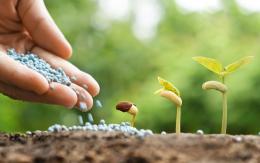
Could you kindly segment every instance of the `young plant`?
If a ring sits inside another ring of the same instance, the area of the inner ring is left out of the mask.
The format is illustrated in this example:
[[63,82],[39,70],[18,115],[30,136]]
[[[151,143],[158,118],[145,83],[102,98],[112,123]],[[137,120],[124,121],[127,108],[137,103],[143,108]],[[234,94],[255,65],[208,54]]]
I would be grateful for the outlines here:
[[116,109],[121,111],[123,112],[127,112],[132,115],[131,126],[134,127],[135,123],[135,119],[138,112],[138,109],[134,103],[126,101],[122,101],[120,102],[116,105]]
[[224,67],[222,65],[219,61],[215,59],[198,56],[199,57],[193,57],[193,60],[197,62],[209,70],[218,75],[218,76],[221,80],[221,82],[215,81],[209,81],[205,82],[202,86],[203,89],[206,90],[214,89],[222,93],[223,98],[222,115],[222,121],[221,134],[226,134],[227,126],[227,92],[228,88],[225,84],[225,80],[227,76],[228,75],[234,72],[239,68],[244,65],[248,64],[254,57],[252,56],[248,56],[240,59]]
[[155,94],[159,94],[161,96],[166,98],[175,104],[177,109],[176,118],[176,134],[180,134],[181,132],[181,111],[182,99],[181,99],[179,90],[171,83],[170,82],[165,80],[160,77],[158,77],[159,84],[163,86],[164,87],[160,89],[155,92]]

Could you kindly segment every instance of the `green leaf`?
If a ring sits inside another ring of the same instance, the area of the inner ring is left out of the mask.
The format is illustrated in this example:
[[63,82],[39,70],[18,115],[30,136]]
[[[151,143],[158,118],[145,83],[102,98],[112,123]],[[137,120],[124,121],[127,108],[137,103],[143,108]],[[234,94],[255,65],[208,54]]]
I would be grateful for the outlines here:
[[192,59],[205,67],[209,70],[219,75],[221,74],[219,73],[221,73],[223,69],[222,65],[218,60],[210,58],[198,56],[199,57],[193,57]]
[[243,58],[242,58],[237,61],[234,62],[234,63],[227,65],[224,69],[224,75],[230,74],[231,73],[235,71],[242,66],[247,64],[251,62],[251,60],[255,57],[253,56],[248,56]]
[[170,82],[158,76],[158,78],[159,84],[163,86],[163,89],[161,89],[157,91],[156,92],[156,93],[161,91],[162,90],[166,90],[174,92],[177,96],[180,96],[180,91]]

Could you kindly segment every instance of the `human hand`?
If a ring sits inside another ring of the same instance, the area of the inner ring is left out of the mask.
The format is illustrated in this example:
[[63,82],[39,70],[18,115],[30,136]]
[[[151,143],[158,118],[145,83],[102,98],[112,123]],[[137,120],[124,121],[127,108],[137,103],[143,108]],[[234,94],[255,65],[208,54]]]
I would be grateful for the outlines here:
[[[95,79],[88,74],[81,71],[69,62],[66,60],[72,55],[72,48],[52,19],[45,6],[43,0],[0,0],[0,92],[12,98],[27,101],[61,105],[70,108],[79,107],[81,102],[86,103],[88,109],[92,108],[93,100],[92,98],[98,94],[100,89],[98,84]],[[6,55],[6,49],[13,48],[20,53],[25,53],[29,51],[36,54],[45,60],[55,68],[61,67],[69,77],[77,77],[70,87],[57,83],[52,83],[54,90],[50,89],[49,83],[47,81],[42,75],[30,69]],[[77,90],[78,94],[77,95],[73,89]]]

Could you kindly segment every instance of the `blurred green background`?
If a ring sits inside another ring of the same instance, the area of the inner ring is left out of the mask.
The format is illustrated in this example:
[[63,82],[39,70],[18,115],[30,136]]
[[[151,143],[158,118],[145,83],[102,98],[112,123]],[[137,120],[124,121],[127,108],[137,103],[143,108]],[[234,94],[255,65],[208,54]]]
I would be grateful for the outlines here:
[[[152,93],[160,87],[157,81],[158,75],[171,81],[180,89],[183,101],[182,116],[182,132],[195,132],[200,128],[206,133],[219,133],[221,124],[221,104],[222,100],[220,94],[214,91],[202,91],[201,84],[207,80],[217,80],[216,76],[196,63],[192,61],[191,57],[199,55],[216,58],[227,64],[246,55],[254,55],[255,59],[251,64],[244,67],[227,78],[227,83],[229,87],[228,102],[228,133],[235,134],[257,134],[260,130],[260,70],[259,66],[260,60],[260,16],[259,12],[251,12],[244,9],[235,1],[221,1],[215,6],[204,9],[187,9],[176,2],[180,1],[168,0],[161,1],[151,0],[134,1],[126,0],[77,0],[73,1],[69,0],[57,1],[45,0],[46,5],[54,19],[72,45],[74,54],[70,61],[81,69],[93,75],[101,85],[101,92],[97,98],[104,104],[102,110],[95,107],[91,111],[96,122],[103,118],[110,123],[117,123],[130,120],[131,116],[115,110],[115,104],[121,100],[129,100],[135,102],[139,108],[139,113],[136,124],[138,128],[149,128],[156,132],[166,131],[172,133],[175,129],[175,106],[168,101]],[[34,104],[26,102],[15,101],[0,95],[0,130],[10,132],[32,130],[45,130],[51,125],[55,123],[70,125],[78,124],[78,115],[83,115],[85,122],[88,113],[80,113],[76,110],[68,110],[62,107],[40,104]]]

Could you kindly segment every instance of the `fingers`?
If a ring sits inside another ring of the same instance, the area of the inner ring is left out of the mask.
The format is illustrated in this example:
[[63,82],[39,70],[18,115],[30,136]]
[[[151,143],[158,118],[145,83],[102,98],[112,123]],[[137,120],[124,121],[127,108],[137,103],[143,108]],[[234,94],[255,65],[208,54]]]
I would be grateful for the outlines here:
[[93,104],[93,99],[91,95],[83,88],[75,84],[72,84],[70,87],[76,92],[78,99],[75,107],[80,108],[78,109],[84,112],[88,111],[92,108]]
[[33,49],[32,52],[38,55],[45,60],[54,67],[56,68],[61,67],[70,78],[71,78],[72,82],[86,89],[92,96],[96,96],[99,93],[100,89],[100,88],[97,82],[93,77],[88,74],[81,71],[76,67],[67,61],[48,52],[40,48],[37,47]]
[[70,45],[51,17],[47,10],[43,0],[21,0],[18,4],[18,13],[26,29],[29,33],[35,43],[39,46],[51,52],[60,56],[61,57],[66,59],[70,57],[72,53],[72,49]]
[[49,85],[46,79],[40,74],[35,71],[34,71],[14,60],[7,55],[2,52],[0,52],[0,81],[10,85],[13,85],[24,90],[31,91],[32,91],[38,94],[42,94],[46,92],[49,88]]
[[27,101],[44,103],[51,104],[59,105],[64,106],[68,108],[72,108],[76,105],[77,101],[77,96],[75,92],[70,88],[64,85],[57,83],[51,83],[52,85],[52,89],[49,89],[46,93],[42,95],[38,95],[32,92],[22,90],[18,88],[8,85],[4,83],[0,82],[0,92],[14,99],[17,99]]

